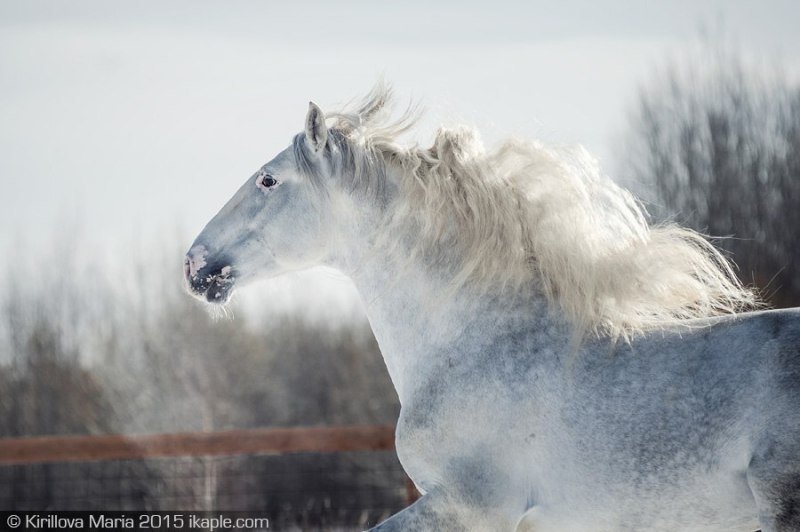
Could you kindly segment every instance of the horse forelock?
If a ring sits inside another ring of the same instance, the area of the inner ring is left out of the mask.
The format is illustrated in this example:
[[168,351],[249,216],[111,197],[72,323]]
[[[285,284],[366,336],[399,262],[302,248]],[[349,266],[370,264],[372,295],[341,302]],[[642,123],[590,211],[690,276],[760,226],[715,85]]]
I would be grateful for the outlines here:
[[[532,288],[540,291],[561,308],[578,329],[627,338],[644,331],[683,324],[692,319],[736,312],[757,305],[756,295],[738,282],[730,262],[700,233],[672,224],[649,225],[645,210],[633,196],[602,173],[596,160],[584,148],[547,146],[538,142],[510,138],[494,150],[486,151],[475,129],[464,127],[438,130],[432,147],[402,146],[397,139],[415,124],[413,107],[394,121],[388,111],[392,91],[380,84],[354,109],[331,114],[333,121],[326,151],[331,167],[353,191],[384,191],[386,179],[396,179],[400,191],[386,209],[386,218],[378,230],[392,236],[411,222],[418,237],[411,253],[450,267],[453,291],[468,285],[489,290],[500,287],[515,292]],[[314,179],[323,179],[298,136],[295,140],[295,152],[300,158],[299,167]]]

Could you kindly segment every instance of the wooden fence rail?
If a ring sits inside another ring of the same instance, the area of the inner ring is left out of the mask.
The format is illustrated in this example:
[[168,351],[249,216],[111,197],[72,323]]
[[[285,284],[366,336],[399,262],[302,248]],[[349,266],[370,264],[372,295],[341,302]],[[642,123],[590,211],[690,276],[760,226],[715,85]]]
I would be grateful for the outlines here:
[[158,457],[228,455],[249,454],[278,454],[298,452],[310,452],[375,451],[394,449],[394,426],[390,425],[375,426],[360,426],[265,428],[222,431],[143,435],[112,435],[56,436],[4,439],[0,439],[0,465],[151,458]]

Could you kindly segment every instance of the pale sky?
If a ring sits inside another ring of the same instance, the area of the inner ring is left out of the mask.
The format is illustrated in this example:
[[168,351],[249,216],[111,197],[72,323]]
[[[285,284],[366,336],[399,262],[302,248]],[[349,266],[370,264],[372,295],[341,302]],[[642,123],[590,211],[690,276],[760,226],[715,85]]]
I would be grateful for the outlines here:
[[800,3],[795,1],[533,2],[313,2],[199,1],[143,2],[4,0],[0,5],[0,249],[25,253],[45,247],[55,235],[79,227],[86,251],[101,260],[122,254],[132,240],[192,238],[250,174],[284,147],[301,127],[309,99],[328,109],[366,92],[380,75],[393,84],[402,103],[410,97],[421,100],[429,111],[416,138],[425,143],[439,124],[469,123],[478,126],[488,144],[508,133],[586,145],[612,171],[619,137],[639,83],[647,81],[655,70],[696,43],[702,27],[719,27],[748,55],[781,65],[794,79],[800,79]]

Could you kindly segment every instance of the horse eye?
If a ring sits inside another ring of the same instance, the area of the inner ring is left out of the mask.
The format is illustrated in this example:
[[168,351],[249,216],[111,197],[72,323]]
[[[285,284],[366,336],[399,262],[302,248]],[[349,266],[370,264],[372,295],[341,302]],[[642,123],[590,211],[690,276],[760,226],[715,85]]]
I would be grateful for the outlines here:
[[273,187],[278,184],[278,181],[275,179],[270,175],[267,174],[262,177],[261,181],[261,185],[265,187],[265,188],[269,188]]

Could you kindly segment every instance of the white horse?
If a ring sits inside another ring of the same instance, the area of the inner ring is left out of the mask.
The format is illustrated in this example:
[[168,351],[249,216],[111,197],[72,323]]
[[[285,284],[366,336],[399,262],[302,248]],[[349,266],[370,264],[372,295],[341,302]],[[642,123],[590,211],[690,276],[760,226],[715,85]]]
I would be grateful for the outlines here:
[[373,530],[507,530],[564,531],[659,530],[800,530],[800,311],[741,312],[756,303],[753,294],[737,282],[726,260],[699,234],[673,225],[649,226],[635,199],[599,172],[595,161],[581,149],[559,149],[532,142],[510,141],[487,153],[470,128],[440,129],[431,149],[399,146],[397,139],[413,122],[387,118],[388,89],[377,87],[357,109],[327,116],[311,102],[304,129],[289,147],[257,171],[207,225],[186,255],[185,274],[192,292],[211,303],[225,304],[235,285],[318,264],[334,266],[352,278],[360,292],[402,406],[396,434],[397,456],[423,497]]

